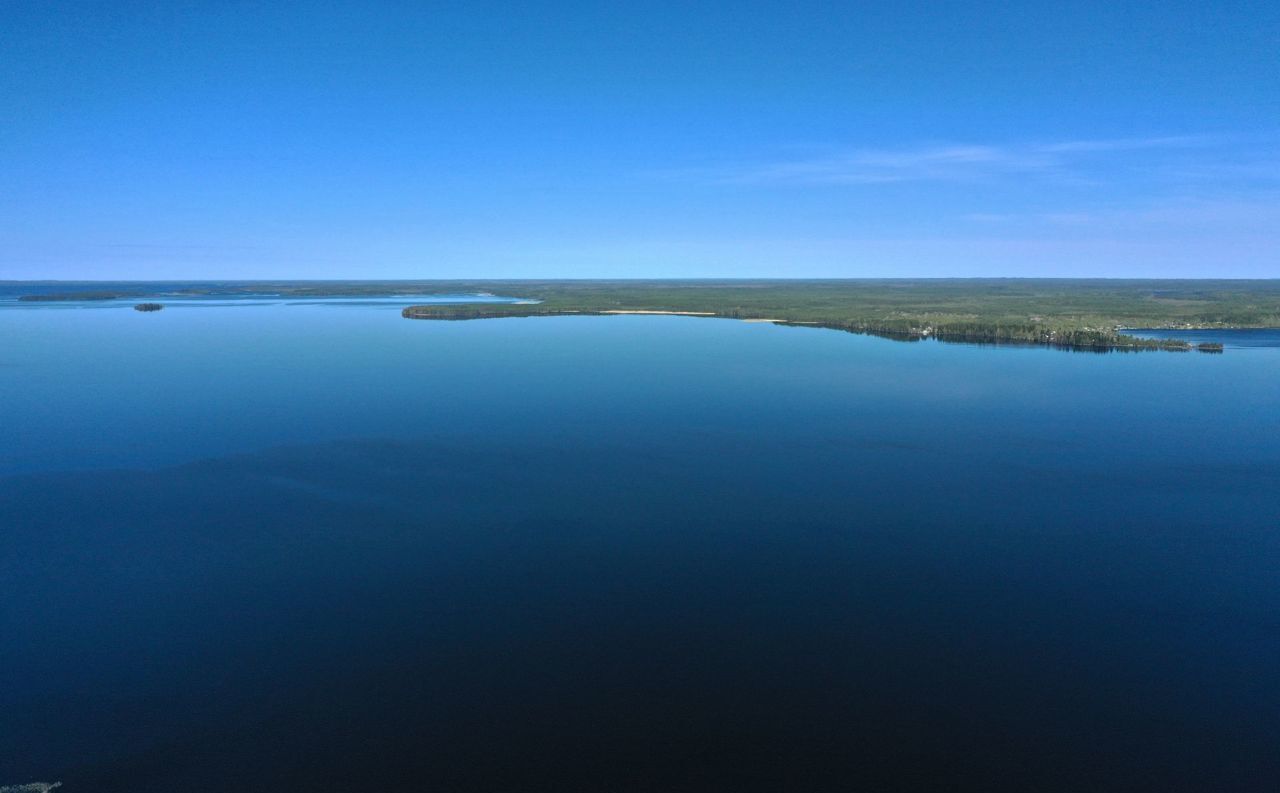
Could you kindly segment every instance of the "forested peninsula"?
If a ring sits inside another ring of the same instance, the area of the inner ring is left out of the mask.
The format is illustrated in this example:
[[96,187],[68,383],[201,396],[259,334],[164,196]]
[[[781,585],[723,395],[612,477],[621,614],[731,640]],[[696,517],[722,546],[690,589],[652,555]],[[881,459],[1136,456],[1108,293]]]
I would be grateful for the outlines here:
[[497,304],[485,303],[409,306],[401,313],[409,319],[458,320],[516,317],[642,313],[688,314],[826,328],[910,341],[934,338],[949,342],[1038,345],[1094,351],[1191,350],[1221,352],[1221,344],[1193,345],[1185,340],[1140,338],[1125,332],[1126,328],[1182,329],[1280,327],[1280,281],[1188,281],[1045,279],[876,279],[872,280],[650,281],[545,281],[475,282],[467,286],[493,293],[515,295],[537,302]]

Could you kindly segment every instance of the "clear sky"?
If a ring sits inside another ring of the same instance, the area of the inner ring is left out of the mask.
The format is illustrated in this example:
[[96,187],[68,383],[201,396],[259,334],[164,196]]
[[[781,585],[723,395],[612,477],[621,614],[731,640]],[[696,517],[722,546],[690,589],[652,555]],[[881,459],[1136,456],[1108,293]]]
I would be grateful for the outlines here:
[[0,278],[860,276],[1179,276],[1280,277],[1280,2],[748,2],[454,3],[6,2],[0,3]]

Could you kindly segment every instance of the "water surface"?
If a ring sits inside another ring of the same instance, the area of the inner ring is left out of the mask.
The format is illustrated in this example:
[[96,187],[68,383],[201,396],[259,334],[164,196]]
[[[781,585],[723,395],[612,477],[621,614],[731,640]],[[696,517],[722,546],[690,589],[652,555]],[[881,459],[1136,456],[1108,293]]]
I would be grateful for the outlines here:
[[1170,338],[1185,340],[1192,344],[1207,343],[1219,343],[1230,349],[1243,350],[1280,347],[1280,328],[1258,328],[1256,329],[1139,329],[1126,331],[1140,337],[1161,339]]
[[1272,790],[1280,772],[1280,346],[1207,354],[1075,354],[1043,349],[896,342],[829,331],[678,317],[571,317],[448,322],[403,321],[396,302],[341,306],[325,302],[136,313],[127,307],[73,312],[19,304],[0,309],[0,670],[0,785],[46,779],[76,791],[917,789]]

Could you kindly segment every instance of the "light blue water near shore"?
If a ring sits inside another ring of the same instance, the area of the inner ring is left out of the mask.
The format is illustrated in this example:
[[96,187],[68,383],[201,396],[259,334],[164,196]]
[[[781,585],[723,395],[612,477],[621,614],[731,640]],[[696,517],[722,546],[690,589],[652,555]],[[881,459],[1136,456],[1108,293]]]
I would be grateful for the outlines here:
[[1125,332],[1141,337],[1161,339],[1168,338],[1185,340],[1193,344],[1206,343],[1221,343],[1226,348],[1241,350],[1258,349],[1268,349],[1280,347],[1280,328],[1262,328],[1260,329],[1193,329],[1189,330],[1151,329],[1133,329]]
[[392,789],[735,790],[957,787],[1267,790],[1280,772],[1280,679],[1280,347],[1255,344],[1221,353],[1082,354],[1035,348],[904,343],[831,331],[680,317],[576,317],[444,322],[402,320],[398,303],[320,303],[137,313],[127,307],[73,312],[43,305],[0,308],[0,784],[57,779],[75,791]]

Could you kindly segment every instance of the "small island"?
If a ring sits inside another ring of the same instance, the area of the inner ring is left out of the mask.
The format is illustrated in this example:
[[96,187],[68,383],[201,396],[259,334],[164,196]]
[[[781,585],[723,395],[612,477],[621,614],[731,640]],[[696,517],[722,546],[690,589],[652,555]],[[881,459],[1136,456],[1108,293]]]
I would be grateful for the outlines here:
[[164,308],[163,304],[151,302],[145,302],[134,305],[134,310],[140,312],[156,312],[161,310]]

